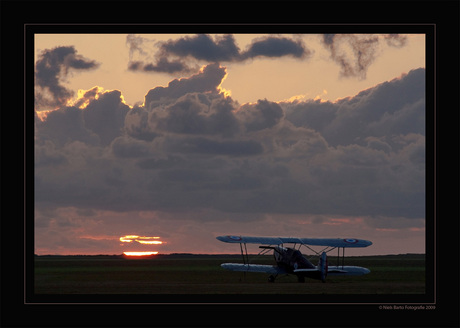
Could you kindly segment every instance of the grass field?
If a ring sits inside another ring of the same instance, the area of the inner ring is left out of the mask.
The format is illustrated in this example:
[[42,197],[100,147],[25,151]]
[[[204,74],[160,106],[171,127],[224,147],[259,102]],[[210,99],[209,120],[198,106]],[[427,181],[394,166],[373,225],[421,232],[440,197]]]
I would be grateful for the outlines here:
[[[355,277],[328,277],[326,284],[316,280],[306,279],[306,283],[298,283],[296,276],[278,276],[275,283],[267,283],[267,274],[255,273],[229,272],[221,268],[220,264],[226,262],[241,263],[241,257],[229,255],[158,255],[148,259],[129,259],[120,257],[88,256],[67,256],[57,257],[39,256],[34,258],[34,294],[41,294],[246,294],[420,294],[425,294],[425,256],[418,254],[400,255],[349,257],[345,258],[345,265],[363,266],[371,270],[371,274]],[[274,264],[272,255],[253,258],[252,263]],[[336,265],[335,258],[330,257],[330,265]]]

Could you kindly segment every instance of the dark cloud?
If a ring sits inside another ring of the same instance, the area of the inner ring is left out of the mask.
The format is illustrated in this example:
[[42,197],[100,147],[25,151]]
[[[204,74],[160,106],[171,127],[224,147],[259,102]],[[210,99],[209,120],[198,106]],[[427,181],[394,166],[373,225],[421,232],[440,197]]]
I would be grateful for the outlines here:
[[36,130],[35,178],[36,206],[74,207],[96,211],[151,211],[165,213],[185,213],[199,221],[198,215],[205,212],[209,222],[213,222],[210,213],[228,218],[240,216],[242,221],[268,213],[288,215],[337,215],[404,218],[424,218],[425,153],[424,108],[425,72],[422,68],[337,102],[301,101],[278,103],[262,100],[242,106],[221,92],[219,87],[226,74],[225,68],[217,64],[208,64],[197,74],[170,82],[168,86],[153,88],[147,93],[144,104],[130,108],[123,103],[120,90],[104,92],[92,88],[72,107],[63,107],[50,113],[43,121],[37,119]]
[[353,97],[341,99],[333,103],[329,102],[311,101],[285,104],[286,118],[295,125],[310,128],[320,132],[330,145],[336,146],[358,143],[363,145],[367,137],[380,137],[396,135],[405,135],[411,133],[424,134],[425,124],[425,69],[417,69],[410,72],[405,76],[361,92]]
[[396,34],[387,34],[389,35],[385,35],[384,38],[389,46],[397,47],[398,48],[402,47],[406,45],[408,40],[407,37],[407,36]]
[[263,129],[270,128],[277,124],[283,117],[283,111],[281,107],[277,103],[269,101],[265,99],[266,100],[260,100],[254,105],[250,104],[242,106],[242,108],[236,114],[241,120],[248,131],[255,131]]
[[196,59],[214,62],[239,60],[240,55],[239,48],[236,44],[233,35],[225,35],[221,37],[216,37],[214,41],[209,35],[203,34],[199,34],[192,37],[187,36],[183,38],[175,40],[170,40],[165,42],[160,45],[160,52],[171,55],[182,57],[190,56]]
[[128,45],[129,49],[129,59],[130,63],[137,51],[140,55],[147,55],[147,54],[143,49],[143,45],[144,41],[149,41],[141,36],[137,36],[133,34],[129,34],[126,38],[126,45]]
[[[213,39],[210,35],[204,34],[200,34],[193,36],[187,36],[179,39],[166,41],[159,44],[159,49],[156,55],[157,59],[155,64],[151,63],[147,60],[141,61],[132,61],[132,53],[137,51],[145,55],[145,51],[141,49],[142,42],[142,38],[129,35],[127,41],[130,45],[130,62],[127,68],[133,71],[142,71],[147,72],[152,71],[170,73],[180,72],[184,73],[196,70],[194,67],[189,66],[190,59],[209,62],[239,62],[258,57],[267,57],[272,58],[276,57],[291,56],[295,58],[304,58],[310,55],[311,51],[306,48],[301,42],[284,37],[271,36],[256,40],[251,43],[246,50],[241,51],[232,35],[217,36]],[[171,60],[172,57],[178,58]]]
[[189,56],[199,60],[203,60],[211,62],[236,62],[245,60],[256,57],[273,57],[292,56],[298,58],[304,57],[311,52],[299,41],[295,41],[285,37],[280,37],[270,36],[255,40],[254,39],[245,51],[240,51],[232,35],[225,35],[221,37],[216,37],[214,41],[209,35],[200,34],[193,37],[186,37],[176,40],[171,40],[161,44],[161,51],[167,54],[183,57]]
[[56,146],[52,141],[48,140],[43,141],[35,144],[35,157],[34,159],[35,167],[50,166],[50,167],[63,165],[68,163],[65,156],[58,150]]
[[170,73],[170,74],[178,72],[187,73],[193,70],[180,60],[176,60],[170,61],[165,57],[161,57],[155,64],[149,63],[146,64],[140,61],[129,62],[128,69],[132,71],[156,72],[165,73]]
[[167,87],[157,87],[147,92],[144,106],[135,106],[129,111],[125,119],[125,131],[132,137],[143,140],[150,141],[159,136],[165,134],[206,135],[216,135],[227,138],[239,133],[242,128],[241,124],[232,113],[236,105],[232,99],[222,94],[219,86],[226,74],[226,69],[216,64],[209,64],[197,74],[190,77],[171,81]]
[[86,128],[98,135],[103,145],[109,145],[116,137],[120,136],[124,127],[125,117],[130,109],[130,107],[122,102],[121,92],[117,90],[112,90],[114,91],[105,92],[99,95],[99,97],[90,102],[87,107],[82,110]]
[[159,135],[149,124],[149,113],[144,107],[134,106],[127,114],[125,118],[125,132],[129,135],[136,139],[151,141]]
[[226,69],[216,63],[205,66],[199,73],[188,78],[176,79],[170,82],[167,87],[157,87],[151,90],[146,94],[144,103],[147,108],[154,106],[156,103],[170,99],[176,100],[178,98],[188,93],[198,92],[200,93],[207,92],[220,93],[219,87],[226,74]]
[[79,141],[95,145],[109,145],[111,141],[122,134],[124,127],[125,117],[131,107],[123,103],[120,91],[116,90],[103,92],[100,88],[96,87],[84,93],[82,97],[75,102],[74,106],[66,106],[50,112],[43,121],[37,122],[37,136],[41,138],[51,140],[55,143],[61,145],[75,141]]
[[[379,44],[380,45],[381,41],[378,35],[361,35],[357,34],[353,35],[345,34],[324,34],[322,40],[324,45],[330,52],[332,60],[336,62],[341,67],[340,75],[344,77],[356,77],[362,79],[366,79],[367,70],[377,57]],[[387,44],[394,47],[400,48],[406,45],[407,41],[407,37],[396,34],[389,34],[383,36]]]
[[133,138],[127,137],[119,137],[114,140],[111,145],[111,150],[114,155],[118,158],[132,158],[139,159],[144,157],[148,157],[152,152],[149,146],[149,144],[144,141]]
[[331,34],[325,34],[322,41],[331,54],[331,58],[341,67],[341,76],[348,77],[357,77],[365,79],[368,68],[376,58],[376,47],[379,41],[379,37],[375,35],[353,35]]
[[50,140],[55,144],[61,146],[71,142],[78,141],[85,143],[94,145],[99,143],[100,141],[99,137],[85,126],[85,123],[82,110],[76,107],[63,107],[59,109],[51,112],[47,116],[46,120],[40,123],[37,127],[36,135],[39,140]]
[[[244,49],[240,49],[233,35],[229,34],[215,37],[207,34],[198,34],[193,36],[189,36],[157,43],[157,50],[151,49],[146,51],[144,44],[150,40],[130,34],[126,39],[130,49],[130,60],[127,68],[132,71],[175,73],[188,73],[197,70],[197,61],[214,62],[243,62],[251,59],[263,57],[270,58],[278,58],[287,56],[299,59],[309,58],[313,53],[301,40],[280,36],[273,35],[255,39]],[[382,43],[392,47],[403,48],[408,42],[407,36],[396,34],[375,35],[371,34],[323,34],[322,43],[330,53],[331,59],[340,66],[340,76],[345,77],[354,77],[365,80],[368,69],[378,56]],[[134,54],[139,54],[140,60],[134,60]]]
[[150,120],[153,125],[155,130],[159,132],[165,132],[181,134],[208,135],[220,135],[224,137],[231,137],[241,130],[240,124],[234,116],[231,109],[233,109],[231,100],[225,99],[221,96],[211,101],[207,95],[191,94],[187,94],[169,106],[165,107],[164,110],[156,110],[152,112]]
[[[152,40],[131,34],[129,34],[126,39],[126,43],[129,48],[129,57],[128,70],[133,71],[156,72],[165,73],[169,73],[171,74],[177,72],[187,73],[192,70],[186,63],[179,59],[172,60],[166,56],[158,55],[155,63],[150,62],[146,62],[145,58],[149,58],[149,52],[152,50],[144,50],[145,44],[152,43]],[[142,58],[144,60],[134,60],[138,57]]]
[[171,152],[180,153],[214,155],[237,156],[235,157],[244,156],[249,156],[261,154],[263,151],[263,147],[258,141],[252,140],[217,140],[201,137],[190,137],[186,139],[181,138],[168,140],[167,150]]
[[311,53],[300,41],[295,41],[291,39],[283,37],[266,37],[257,41],[253,41],[249,46],[248,49],[241,54],[240,58],[244,59],[248,58],[252,58],[260,56],[269,57],[273,57],[292,56],[296,58],[301,58],[307,56]]
[[63,46],[45,50],[41,53],[35,67],[35,83],[38,88],[36,98],[36,106],[56,107],[64,105],[69,98],[73,95],[73,92],[64,87],[61,82],[68,74],[70,70],[79,71],[88,70],[96,68],[100,65],[92,60],[85,58],[77,53],[76,49],[72,46]]

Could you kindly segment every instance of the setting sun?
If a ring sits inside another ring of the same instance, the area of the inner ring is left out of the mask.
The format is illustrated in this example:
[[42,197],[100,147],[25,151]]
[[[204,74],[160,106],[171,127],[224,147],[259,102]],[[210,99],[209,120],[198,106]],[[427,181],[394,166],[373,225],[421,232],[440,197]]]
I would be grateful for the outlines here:
[[[163,244],[163,241],[159,240],[161,238],[157,236],[148,236],[130,235],[126,235],[119,238],[122,243],[125,243],[131,246],[127,247],[132,251],[126,251],[122,253],[126,256],[137,256],[135,257],[144,256],[149,256],[158,254],[158,251],[142,251],[143,247],[137,244],[146,245],[159,245]],[[145,245],[144,248],[145,250]]]
[[146,256],[157,255],[158,253],[158,251],[155,251],[151,252],[123,252],[124,255],[129,256]]

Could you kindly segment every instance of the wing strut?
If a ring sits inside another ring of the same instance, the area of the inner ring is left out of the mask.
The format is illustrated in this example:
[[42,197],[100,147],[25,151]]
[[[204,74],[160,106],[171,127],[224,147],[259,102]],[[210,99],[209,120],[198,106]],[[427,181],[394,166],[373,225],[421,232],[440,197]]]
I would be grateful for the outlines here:
[[[338,248],[337,263],[337,267],[341,266],[340,265],[340,249],[341,247],[336,247]],[[342,269],[344,268],[344,264],[345,252],[345,247],[342,247],[343,250],[342,253]]]
[[340,263],[340,247],[336,248],[338,249],[337,262],[337,267],[339,267]]
[[249,264],[249,259],[247,251],[246,243],[244,243],[245,253],[243,251],[242,243],[240,243],[241,256],[242,254],[244,264]]

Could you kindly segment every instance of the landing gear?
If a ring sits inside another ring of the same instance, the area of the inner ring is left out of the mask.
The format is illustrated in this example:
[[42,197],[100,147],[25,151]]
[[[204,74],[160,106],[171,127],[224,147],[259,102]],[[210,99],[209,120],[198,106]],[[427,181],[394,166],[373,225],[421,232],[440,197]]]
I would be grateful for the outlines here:
[[276,277],[272,275],[271,274],[268,278],[268,282],[273,283],[275,282],[275,279]]

